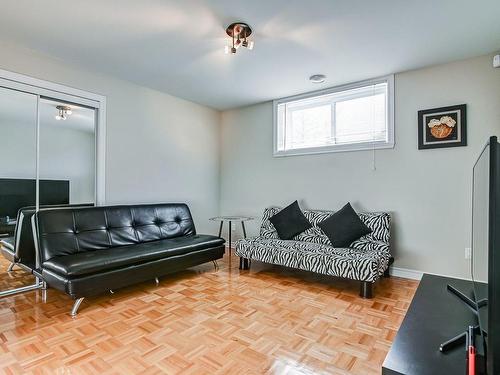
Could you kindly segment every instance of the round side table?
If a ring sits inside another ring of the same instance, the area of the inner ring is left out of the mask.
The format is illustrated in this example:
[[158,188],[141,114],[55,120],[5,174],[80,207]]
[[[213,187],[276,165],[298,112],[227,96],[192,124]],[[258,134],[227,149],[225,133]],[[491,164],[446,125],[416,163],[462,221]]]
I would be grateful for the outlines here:
[[219,237],[221,237],[224,222],[228,222],[228,242],[229,256],[231,256],[231,238],[232,226],[232,222],[240,222],[242,227],[243,237],[246,238],[246,233],[245,222],[255,219],[253,217],[241,216],[216,216],[218,217],[213,217],[208,220],[215,221],[220,221],[219,233]]

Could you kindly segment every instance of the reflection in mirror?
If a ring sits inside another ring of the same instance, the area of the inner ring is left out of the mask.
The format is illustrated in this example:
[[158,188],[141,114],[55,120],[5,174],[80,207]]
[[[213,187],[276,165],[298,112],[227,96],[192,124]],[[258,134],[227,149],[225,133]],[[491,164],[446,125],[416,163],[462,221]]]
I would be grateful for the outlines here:
[[4,88],[0,88],[0,138],[2,143],[0,149],[0,238],[14,235],[15,221],[19,208],[35,204],[36,151],[36,128],[37,106],[37,96],[35,95]]
[[0,88],[0,135],[2,142],[0,149],[0,255],[0,297],[8,296],[17,293],[40,288],[40,281],[36,280],[34,285],[31,270],[35,268],[36,257],[32,233],[28,220],[23,219],[18,213],[21,208],[28,206],[34,207],[36,200],[36,143],[37,121],[37,96],[35,95],[4,88]]
[[40,103],[39,159],[40,195],[40,206],[50,205],[95,203],[95,110],[77,105],[41,98]]
[[[0,255],[0,298],[27,291],[45,288],[43,281],[35,276],[35,283],[31,284],[35,269],[40,268],[31,224],[38,205],[41,210],[47,206],[74,204],[95,204],[96,157],[95,136],[95,110],[85,107],[61,102],[0,87],[0,135],[2,142],[0,149]],[[39,178],[39,189],[37,195],[37,174]]]

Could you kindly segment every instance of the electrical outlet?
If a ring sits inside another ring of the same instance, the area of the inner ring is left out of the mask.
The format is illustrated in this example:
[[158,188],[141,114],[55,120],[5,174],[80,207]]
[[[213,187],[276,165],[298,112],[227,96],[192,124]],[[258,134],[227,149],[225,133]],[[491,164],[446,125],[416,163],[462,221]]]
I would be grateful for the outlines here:
[[467,260],[471,259],[471,248],[467,247],[466,249],[465,247],[465,259]]

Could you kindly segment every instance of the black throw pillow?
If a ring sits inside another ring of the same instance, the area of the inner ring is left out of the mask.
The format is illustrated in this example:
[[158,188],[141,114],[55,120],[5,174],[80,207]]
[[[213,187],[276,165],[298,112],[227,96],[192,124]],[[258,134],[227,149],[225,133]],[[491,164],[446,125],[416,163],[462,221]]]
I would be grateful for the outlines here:
[[269,219],[277,231],[279,238],[285,240],[290,240],[295,236],[312,227],[311,223],[307,219],[301,211],[297,201],[294,202],[271,217]]
[[320,223],[318,225],[329,239],[333,247],[347,247],[354,241],[367,234],[371,233],[373,231],[365,225],[348,202],[344,207]]

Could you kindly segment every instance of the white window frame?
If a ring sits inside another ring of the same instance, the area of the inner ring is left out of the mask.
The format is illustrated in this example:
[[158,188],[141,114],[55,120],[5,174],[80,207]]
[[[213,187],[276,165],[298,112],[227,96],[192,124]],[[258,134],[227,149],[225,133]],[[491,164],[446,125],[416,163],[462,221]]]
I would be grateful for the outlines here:
[[[376,78],[334,87],[298,95],[291,96],[279,99],[273,101],[273,156],[278,157],[326,153],[382,149],[389,149],[394,148],[394,75],[390,75]],[[307,99],[358,88],[373,85],[380,83],[387,83],[387,107],[386,109],[388,125],[387,134],[387,141],[372,141],[346,144],[342,144],[286,150],[278,150],[278,105],[284,104],[298,100]]]

